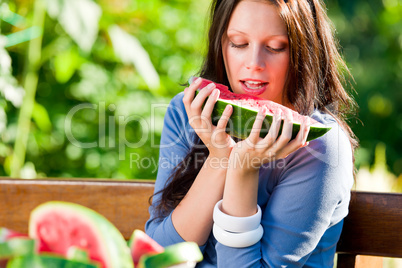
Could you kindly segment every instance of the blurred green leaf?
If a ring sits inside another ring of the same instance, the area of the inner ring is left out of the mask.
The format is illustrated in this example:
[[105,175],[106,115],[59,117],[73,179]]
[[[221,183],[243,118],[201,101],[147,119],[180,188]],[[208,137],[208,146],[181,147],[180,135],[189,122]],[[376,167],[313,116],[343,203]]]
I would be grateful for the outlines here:
[[52,18],[57,19],[63,28],[79,46],[84,52],[90,52],[98,34],[98,26],[102,11],[98,4],[91,0],[46,0],[48,13]]
[[6,42],[3,36],[0,35],[0,92],[6,100],[11,102],[15,107],[19,107],[22,103],[23,97],[25,93],[24,89],[18,85],[18,81],[12,74],[11,58],[7,51],[3,47]]
[[109,28],[108,32],[111,38],[114,50],[117,56],[121,59],[123,63],[128,64],[133,64],[136,68],[147,84],[150,89],[153,90],[158,89],[160,85],[160,81],[159,76],[153,65],[147,52],[142,46],[138,39],[122,30],[119,26],[114,25]]
[[19,44],[41,36],[42,34],[42,30],[40,27],[34,26],[24,30],[13,33],[6,36],[7,40],[5,47],[9,47],[14,46]]
[[69,48],[56,55],[54,59],[55,76],[56,80],[60,83],[65,83],[70,80],[70,79],[73,75],[81,63],[80,58],[77,52],[74,48]]
[[35,101],[32,113],[32,117],[38,127],[41,131],[48,132],[51,130],[52,126],[48,113],[45,107],[42,105],[36,102]]
[[6,130],[7,124],[7,117],[3,107],[1,105],[0,108],[0,135]]
[[26,22],[25,18],[11,11],[9,7],[8,3],[1,3],[0,1],[0,20],[2,20],[10,24],[18,27],[18,26],[22,27]]

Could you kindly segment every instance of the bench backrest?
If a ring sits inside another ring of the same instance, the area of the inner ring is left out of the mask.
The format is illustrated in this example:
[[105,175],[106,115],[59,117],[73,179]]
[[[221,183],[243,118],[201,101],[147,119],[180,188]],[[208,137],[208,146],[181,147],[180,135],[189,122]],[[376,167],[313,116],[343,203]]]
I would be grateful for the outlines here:
[[[154,186],[153,181],[73,180],[54,180],[50,179],[41,180],[0,179],[0,227],[6,227],[24,233],[28,233],[28,224],[30,212],[41,203],[52,200],[59,200],[77,203],[93,209],[106,217],[119,229],[125,238],[129,238],[134,229],[144,229],[144,225],[149,216],[148,211],[149,199],[153,192]],[[347,267],[381,267],[381,258],[361,256],[362,255],[397,257],[402,258],[402,194],[388,194],[353,192],[349,215],[345,221],[343,232],[337,249],[338,255],[338,268]]]

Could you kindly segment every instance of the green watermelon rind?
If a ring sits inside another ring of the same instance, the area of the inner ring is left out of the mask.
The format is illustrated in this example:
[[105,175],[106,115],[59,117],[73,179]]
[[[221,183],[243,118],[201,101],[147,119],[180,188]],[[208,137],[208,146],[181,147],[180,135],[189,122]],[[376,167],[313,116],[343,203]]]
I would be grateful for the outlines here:
[[25,267],[34,268],[93,268],[100,268],[99,264],[69,260],[59,256],[50,255],[44,254],[39,255],[29,255],[21,256],[11,259],[8,263],[6,267],[9,268],[21,268]]
[[22,238],[13,238],[9,240],[4,242],[0,242],[0,260],[12,258],[13,257],[25,255],[34,253],[35,249],[35,241],[34,239]]
[[79,247],[75,246],[71,246],[67,251],[67,259],[77,261],[85,262],[89,262],[90,260],[89,256],[88,251]]
[[183,263],[194,263],[194,267],[196,263],[202,261],[203,257],[198,245],[193,242],[182,242],[166,247],[164,252],[158,254],[152,255],[144,255],[140,260],[138,267],[141,268],[165,268]]
[[[227,126],[226,131],[229,135],[242,139],[246,139],[250,135],[252,128],[254,122],[257,115],[258,111],[247,107],[243,107],[236,104],[231,101],[226,100],[218,99],[214,107],[211,117],[213,125],[216,125],[221,117],[225,108],[229,104],[233,107],[233,111],[231,115]],[[322,136],[332,128],[324,125],[320,123],[316,123],[311,125],[307,139],[309,141],[316,139]],[[274,115],[267,113],[264,120],[260,133],[260,137],[263,138],[266,136],[272,123]],[[299,123],[293,123],[292,132],[292,139],[296,138],[301,126]],[[281,133],[283,126],[284,121],[282,118],[279,133]]]
[[36,222],[46,214],[50,212],[57,211],[57,212],[64,211],[64,213],[70,213],[78,217],[90,226],[98,236],[98,240],[102,241],[99,245],[104,258],[111,267],[132,268],[134,267],[129,249],[123,236],[115,226],[103,216],[91,209],[74,203],[59,201],[50,201],[37,206],[31,213],[29,224],[29,235],[33,238],[38,238],[36,231]]

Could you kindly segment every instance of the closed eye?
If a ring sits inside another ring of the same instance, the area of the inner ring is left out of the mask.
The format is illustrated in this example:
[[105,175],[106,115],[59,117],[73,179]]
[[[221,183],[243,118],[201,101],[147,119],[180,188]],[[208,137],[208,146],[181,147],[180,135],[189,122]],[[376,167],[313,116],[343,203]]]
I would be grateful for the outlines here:
[[286,48],[285,47],[281,48],[275,48],[267,46],[267,49],[273,52],[278,53],[284,51]]
[[243,48],[247,46],[249,44],[236,44],[232,42],[229,42],[231,47],[236,48]]

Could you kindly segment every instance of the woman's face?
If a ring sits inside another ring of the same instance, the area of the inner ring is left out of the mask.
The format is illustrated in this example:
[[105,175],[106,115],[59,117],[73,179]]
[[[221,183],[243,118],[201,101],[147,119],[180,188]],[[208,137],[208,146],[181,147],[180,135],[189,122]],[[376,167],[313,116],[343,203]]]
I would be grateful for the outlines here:
[[222,39],[222,49],[225,66],[230,85],[233,91],[241,94],[246,93],[276,102],[282,104],[282,98],[289,65],[289,44],[286,26],[280,17],[275,6],[262,1],[243,0],[236,7],[229,22],[228,28]]

